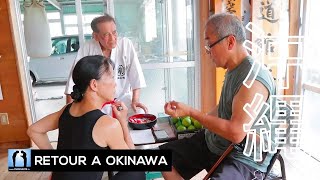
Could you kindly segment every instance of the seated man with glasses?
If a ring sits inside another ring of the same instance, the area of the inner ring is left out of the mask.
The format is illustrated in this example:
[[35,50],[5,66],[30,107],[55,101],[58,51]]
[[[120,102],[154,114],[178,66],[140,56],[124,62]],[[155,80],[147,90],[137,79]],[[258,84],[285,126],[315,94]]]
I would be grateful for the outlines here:
[[[168,149],[172,150],[173,166],[171,172],[162,172],[165,179],[190,179],[205,168],[209,173],[209,171],[231,144],[238,144],[245,139],[246,133],[243,128],[245,124],[252,128],[251,121],[262,116],[269,119],[269,111],[263,111],[256,107],[258,103],[252,103],[257,94],[262,95],[261,102],[271,105],[270,96],[275,95],[276,91],[275,85],[272,77],[267,68],[254,69],[251,71],[254,61],[249,55],[246,49],[243,45],[246,37],[244,28],[241,21],[234,15],[225,13],[221,14],[216,14],[210,17],[206,24],[204,35],[207,46],[205,46],[206,51],[209,55],[211,60],[219,67],[227,69],[221,94],[219,103],[212,111],[207,114],[201,112],[189,106],[179,102],[173,101],[166,103],[164,107],[166,114],[176,117],[190,116],[197,120],[203,125],[205,129],[197,133],[190,138],[170,142],[159,147],[161,149]],[[254,155],[250,156],[246,156],[237,149],[233,149],[231,153],[220,164],[211,175],[211,179],[220,180],[243,180],[262,179],[273,154],[269,153],[263,162],[258,162],[254,160]],[[252,83],[252,87],[248,87],[242,84],[247,80]],[[256,76],[250,76],[251,73],[256,74]]]
[[[111,59],[115,63],[114,78],[116,82],[116,87],[115,98],[125,103],[128,108],[128,115],[132,115],[136,113],[142,113],[143,109],[147,114],[148,110],[147,107],[139,101],[140,95],[140,89],[146,86],[144,76],[136,53],[133,44],[128,38],[118,37],[115,21],[113,17],[107,14],[106,14],[92,20],[91,24],[93,39],[85,43],[79,50],[73,66],[83,57],[91,55],[101,55]],[[70,72],[69,79],[66,85],[65,93],[67,96],[67,104],[72,101],[70,95],[73,90],[74,83],[71,78],[73,67]],[[111,116],[111,106],[110,105],[102,110]]]

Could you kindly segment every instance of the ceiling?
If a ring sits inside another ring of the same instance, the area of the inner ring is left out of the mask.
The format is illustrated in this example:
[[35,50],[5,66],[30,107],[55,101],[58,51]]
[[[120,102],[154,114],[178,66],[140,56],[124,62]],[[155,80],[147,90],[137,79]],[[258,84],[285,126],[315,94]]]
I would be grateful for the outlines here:
[[[62,6],[67,5],[75,5],[75,0],[36,0],[39,1],[44,1],[44,3],[47,7],[47,5],[51,5],[58,9],[59,10],[61,10]],[[81,0],[81,3],[84,4],[101,4],[104,2],[102,1],[107,1],[109,0]],[[144,1],[150,1],[148,0],[113,0],[113,2],[122,3],[130,3],[134,2],[135,3],[139,2],[140,3]],[[23,2],[30,3],[34,0],[20,0],[20,4],[21,4],[25,3]]]

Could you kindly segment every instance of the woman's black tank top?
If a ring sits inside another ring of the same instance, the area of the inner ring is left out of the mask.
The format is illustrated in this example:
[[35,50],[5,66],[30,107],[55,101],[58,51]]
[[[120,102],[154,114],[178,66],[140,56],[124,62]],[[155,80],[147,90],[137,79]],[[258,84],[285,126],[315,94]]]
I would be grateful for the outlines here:
[[[93,141],[92,134],[93,128],[99,118],[105,114],[98,109],[90,111],[83,115],[79,117],[72,117],[69,111],[72,104],[69,104],[65,109],[60,117],[59,122],[59,133],[57,149],[107,149],[99,146]],[[52,180],[99,180],[102,178],[103,172],[52,172]]]

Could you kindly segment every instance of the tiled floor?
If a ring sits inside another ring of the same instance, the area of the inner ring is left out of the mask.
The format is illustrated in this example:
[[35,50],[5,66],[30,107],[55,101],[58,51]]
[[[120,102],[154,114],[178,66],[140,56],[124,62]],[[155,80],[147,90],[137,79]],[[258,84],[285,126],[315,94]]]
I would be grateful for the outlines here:
[[320,178],[320,162],[309,155],[302,151],[297,151],[299,152],[292,154],[294,153],[285,152],[283,153],[283,157],[284,157],[288,180],[319,180]]
[[[64,93],[65,83],[52,83],[50,84],[45,84],[37,85],[33,87],[34,93],[34,102],[36,114],[36,120],[38,120],[44,117],[49,114],[57,111],[61,109],[66,103],[66,101]],[[55,130],[48,133],[49,139],[52,141],[57,141],[58,134],[58,130]]]

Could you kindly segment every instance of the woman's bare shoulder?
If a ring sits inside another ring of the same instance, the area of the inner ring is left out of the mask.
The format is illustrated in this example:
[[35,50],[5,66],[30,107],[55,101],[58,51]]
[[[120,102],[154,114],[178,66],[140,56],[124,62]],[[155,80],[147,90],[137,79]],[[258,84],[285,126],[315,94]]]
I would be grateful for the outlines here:
[[107,115],[104,115],[100,117],[97,122],[98,122],[100,127],[104,129],[106,128],[108,129],[121,128],[120,122],[118,120]]
[[99,146],[104,147],[109,146],[111,149],[118,146],[116,145],[120,143],[118,142],[124,141],[123,138],[123,133],[121,125],[119,121],[107,115],[103,115],[105,116],[100,117],[94,127],[93,134],[93,138],[94,140]]

